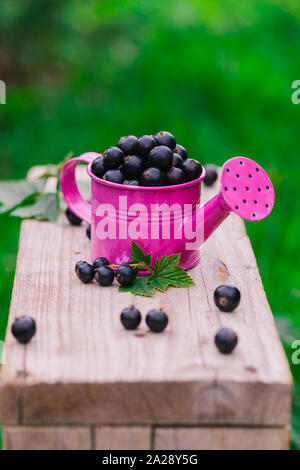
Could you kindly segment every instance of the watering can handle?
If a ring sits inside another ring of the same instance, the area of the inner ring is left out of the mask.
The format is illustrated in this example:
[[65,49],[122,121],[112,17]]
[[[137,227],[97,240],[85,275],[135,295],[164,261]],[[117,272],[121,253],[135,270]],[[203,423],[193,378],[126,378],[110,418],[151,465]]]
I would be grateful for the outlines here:
[[61,172],[60,179],[60,184],[63,195],[66,202],[69,208],[80,218],[86,222],[91,226],[91,206],[88,201],[83,198],[79,191],[76,181],[75,170],[77,165],[81,162],[89,164],[90,163],[101,154],[94,152],[87,152],[78,157],[70,159],[63,167]]

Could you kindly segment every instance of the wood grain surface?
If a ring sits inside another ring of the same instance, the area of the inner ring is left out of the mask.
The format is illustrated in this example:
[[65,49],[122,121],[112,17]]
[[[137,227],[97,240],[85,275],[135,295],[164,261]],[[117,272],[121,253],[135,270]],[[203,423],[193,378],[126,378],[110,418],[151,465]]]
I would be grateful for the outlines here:
[[289,440],[290,430],[289,426],[282,428],[240,428],[236,427],[228,428],[224,427],[214,428],[158,428],[155,431],[154,444],[154,449],[159,450],[232,450],[288,450],[290,445]]
[[3,434],[3,446],[5,450],[91,450],[92,446],[91,429],[87,427],[76,427],[59,426],[61,427],[37,426],[32,427],[26,426],[5,426]]
[[[253,252],[242,220],[233,213],[210,238],[201,250],[201,260],[198,266],[189,271],[197,285],[188,289],[169,288],[166,294],[156,293],[153,298],[134,297],[128,293],[118,293],[117,286],[105,288],[95,284],[83,285],[74,274],[74,265],[80,259],[89,260],[90,241],[86,237],[84,224],[80,227],[71,227],[62,213],[57,223],[28,220],[22,223],[18,259],[6,341],[6,363],[1,370],[1,419],[4,424],[108,424],[174,424],[284,426],[290,421],[292,383],[289,368],[264,291]],[[233,313],[221,313],[213,303],[213,290],[223,282],[237,285],[241,292],[241,303]],[[29,345],[21,346],[12,336],[10,330],[14,318],[24,314],[32,315],[37,321],[37,333]],[[214,344],[215,332],[224,325],[237,331],[239,342],[233,354],[226,356],[219,353]],[[144,321],[147,312],[157,306],[169,314],[169,325],[163,334],[149,333]],[[119,319],[121,309],[132,304],[139,308],[144,320],[136,333],[124,330]],[[210,199],[217,189],[204,189],[204,199]]]
[[5,450],[146,450],[260,450],[287,450],[289,446],[289,437],[290,431],[289,426],[276,428],[248,427],[162,427],[136,426],[102,426],[98,427],[84,426],[4,426],[3,441]]

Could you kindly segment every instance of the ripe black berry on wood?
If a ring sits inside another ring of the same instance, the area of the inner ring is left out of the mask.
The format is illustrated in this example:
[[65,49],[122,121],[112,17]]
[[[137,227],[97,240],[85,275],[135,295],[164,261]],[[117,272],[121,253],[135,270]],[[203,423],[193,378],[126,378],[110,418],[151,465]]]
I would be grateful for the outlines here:
[[136,270],[131,266],[127,264],[118,267],[115,274],[117,281],[123,286],[128,286],[132,285],[136,278]]
[[101,287],[102,286],[110,286],[113,282],[115,274],[113,270],[109,267],[107,266],[103,266],[98,268],[95,270],[95,279]]
[[161,186],[164,184],[165,180],[165,176],[163,172],[159,169],[154,167],[150,167],[143,172],[140,179],[140,185],[143,186]]
[[30,316],[24,315],[15,320],[13,324],[12,325],[11,330],[13,335],[19,342],[23,344],[27,344],[35,334],[36,332],[36,323],[34,319]]
[[124,180],[124,176],[122,171],[118,169],[114,170],[107,170],[103,177],[104,180],[115,183],[122,184]]
[[139,156],[143,158],[145,158],[156,144],[156,142],[153,136],[148,135],[144,135],[139,138],[136,143],[135,148],[135,153]]
[[185,173],[188,180],[194,180],[200,177],[200,176],[202,172],[202,168],[201,164],[197,161],[193,159],[188,159],[184,161],[183,165],[183,169]]
[[174,153],[176,153],[181,156],[182,159],[185,160],[189,157],[188,156],[186,149],[182,146],[178,144],[177,144],[174,150]]
[[163,171],[167,171],[170,167],[171,169],[173,158],[173,153],[170,149],[169,147],[161,145],[154,148],[153,148],[149,154],[148,159],[148,165],[151,167],[155,167],[160,169]]
[[73,213],[69,207],[68,206],[65,213],[68,220],[70,224],[74,226],[78,226],[82,223],[82,219],[80,219],[77,215]]
[[103,163],[105,170],[109,170],[116,169],[121,165],[123,164],[124,159],[125,155],[123,151],[120,148],[116,147],[111,147],[109,148],[103,152]]
[[164,330],[166,327],[168,323],[168,316],[163,311],[154,309],[154,310],[149,311],[147,315],[146,316],[146,323],[150,329],[152,331],[158,333]]
[[221,328],[217,333],[215,337],[215,343],[219,351],[224,354],[229,354],[233,351],[237,344],[238,340],[238,338],[236,334],[232,329],[226,328]]
[[133,136],[134,135],[131,135],[127,136],[121,137],[117,145],[124,153],[126,155],[133,155],[135,152],[135,148],[137,140],[138,140],[137,137]]
[[226,312],[230,312],[234,310],[239,304],[241,296],[239,289],[237,287],[228,285],[220,285],[214,292],[214,301],[216,306],[222,311]]
[[101,155],[92,161],[91,170],[94,175],[100,178],[102,178],[102,177],[105,172],[104,164],[104,160],[103,155]]
[[161,146],[161,145],[169,147],[172,151],[174,149],[176,145],[176,141],[173,135],[170,133],[166,131],[159,131],[154,137],[157,143],[157,145]]
[[75,272],[77,272],[78,265],[79,267],[81,264],[85,264],[87,262],[85,261],[78,261],[75,265]]
[[110,265],[109,260],[108,260],[104,257],[99,257],[94,260],[93,265],[94,269],[104,266]]
[[123,309],[121,313],[121,317],[120,317],[122,325],[128,330],[132,330],[136,329],[139,325],[141,321],[141,315],[140,311],[132,306],[133,307],[128,307]]
[[75,267],[75,271],[78,278],[84,283],[89,283],[93,280],[94,276],[94,267],[88,263],[83,261],[80,261],[76,263]]

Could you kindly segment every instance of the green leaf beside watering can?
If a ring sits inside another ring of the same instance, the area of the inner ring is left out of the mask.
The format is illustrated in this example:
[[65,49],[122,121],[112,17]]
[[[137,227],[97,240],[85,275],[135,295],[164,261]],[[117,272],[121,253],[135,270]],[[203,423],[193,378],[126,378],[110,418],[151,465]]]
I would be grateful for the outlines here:
[[169,286],[179,288],[185,288],[195,285],[193,280],[182,267],[178,266],[180,259],[180,254],[175,254],[168,256],[165,255],[158,259],[156,261],[154,268],[151,267],[152,254],[146,255],[136,242],[132,241],[131,247],[132,265],[142,270],[148,270],[152,274],[148,277],[138,277],[132,285],[127,287],[119,286],[119,292],[130,292],[134,295],[138,295],[151,297],[155,292],[157,290],[164,293]]
[[63,166],[72,156],[72,153],[68,153],[66,157],[61,162],[56,165],[54,164],[46,165],[45,170],[38,179],[32,181],[24,179],[20,180],[16,180],[0,181],[0,214],[10,213],[10,215],[26,219],[30,218],[42,220],[56,221],[59,213],[59,184],[55,192],[45,192],[45,186],[48,178],[55,177],[59,180],[60,173]]
[[36,181],[18,180],[8,181],[4,181],[0,182],[0,215],[10,211],[15,208],[27,202],[32,198],[40,193],[43,189],[45,183],[45,179],[40,179]]
[[47,220],[54,221],[57,219],[59,211],[59,202],[57,193],[46,193],[40,197],[37,201],[32,204],[25,206],[19,207],[12,212],[11,215],[23,218],[35,218],[41,220]]

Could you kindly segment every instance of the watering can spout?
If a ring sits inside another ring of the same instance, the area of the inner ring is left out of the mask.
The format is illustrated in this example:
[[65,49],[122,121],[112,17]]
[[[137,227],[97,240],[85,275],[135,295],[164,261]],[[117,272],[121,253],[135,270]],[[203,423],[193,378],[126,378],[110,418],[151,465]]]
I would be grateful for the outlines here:
[[205,242],[209,237],[230,214],[230,209],[225,202],[220,194],[217,194],[200,208],[196,213],[196,227],[200,227],[201,233],[202,233],[201,240],[201,244]]
[[275,197],[272,183],[268,175],[263,168],[254,161],[248,158],[242,157],[233,157],[224,164],[220,180],[221,185],[219,193],[210,200],[195,213],[195,221],[197,229],[201,231],[200,242],[200,246],[211,235],[228,216],[231,211],[243,218],[250,221],[256,221],[261,220],[268,216],[272,210],[274,203]]

